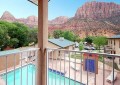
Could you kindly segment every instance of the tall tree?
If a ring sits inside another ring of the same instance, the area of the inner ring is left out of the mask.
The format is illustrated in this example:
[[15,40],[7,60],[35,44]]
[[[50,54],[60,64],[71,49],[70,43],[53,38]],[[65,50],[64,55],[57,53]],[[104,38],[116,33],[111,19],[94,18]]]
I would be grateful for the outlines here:
[[16,37],[19,41],[18,47],[19,46],[20,47],[29,45],[29,39],[28,41],[29,37],[28,39],[29,33],[29,28],[23,24],[15,22],[16,23],[12,23],[15,24],[17,27],[17,33],[16,31],[17,36]]
[[98,36],[94,38],[93,42],[99,49],[100,51],[100,47],[106,45],[107,43],[107,38],[103,36]]
[[74,36],[75,36],[73,32],[69,31],[65,31],[63,35],[64,38],[70,40],[70,41],[74,41]]
[[53,33],[53,37],[55,38],[59,38],[59,37],[63,36],[63,31],[59,30],[55,30]]
[[29,36],[28,34],[29,38],[28,36],[29,40],[28,38],[29,42],[30,43],[34,43],[35,45],[38,41],[38,36],[37,38],[38,32],[37,28],[34,28],[29,30]]
[[93,38],[89,36],[85,38],[85,42],[89,43],[87,44],[92,44],[93,40]]

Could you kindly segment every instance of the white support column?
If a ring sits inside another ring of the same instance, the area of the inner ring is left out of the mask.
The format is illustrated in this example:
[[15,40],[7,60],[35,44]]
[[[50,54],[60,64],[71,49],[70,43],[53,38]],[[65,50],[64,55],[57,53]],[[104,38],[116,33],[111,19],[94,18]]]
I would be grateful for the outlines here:
[[47,65],[46,52],[45,48],[47,47],[48,37],[48,0],[38,0],[38,46],[40,49],[38,53],[37,68],[37,85],[46,85],[47,83],[47,77],[46,79],[47,75]]

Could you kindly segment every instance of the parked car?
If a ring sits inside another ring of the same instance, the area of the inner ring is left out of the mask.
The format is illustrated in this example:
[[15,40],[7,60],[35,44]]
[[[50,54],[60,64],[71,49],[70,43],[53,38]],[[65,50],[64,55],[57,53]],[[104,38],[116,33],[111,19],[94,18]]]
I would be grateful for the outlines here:
[[85,46],[84,49],[87,50],[95,50],[95,47]]

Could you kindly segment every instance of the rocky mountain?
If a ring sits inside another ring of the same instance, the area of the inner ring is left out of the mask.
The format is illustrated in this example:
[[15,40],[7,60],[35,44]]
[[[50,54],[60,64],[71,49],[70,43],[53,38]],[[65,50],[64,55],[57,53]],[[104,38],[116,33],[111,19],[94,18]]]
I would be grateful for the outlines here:
[[10,13],[7,11],[5,11],[1,17],[1,20],[9,21],[10,22],[14,22],[16,20],[14,16]]
[[38,18],[35,16],[30,16],[26,18],[20,18],[18,19],[13,16],[10,12],[6,11],[5,11],[1,17],[0,20],[3,20],[11,22],[19,22],[25,24],[30,27],[37,27],[38,25]]
[[54,32],[52,31],[56,29],[66,30],[70,30],[74,32],[74,33],[79,35],[82,38],[88,36],[94,36],[103,35],[109,37],[120,33],[120,5],[118,4],[117,4],[110,2],[111,3],[103,2],[87,2],[76,11],[75,16],[71,18],[64,23],[60,25],[53,24],[49,26],[49,28],[50,32]]
[[62,24],[68,21],[69,18],[65,16],[61,16],[59,17],[58,17],[50,21],[49,20],[49,24]]
[[[120,34],[120,4],[118,4],[111,2],[98,2],[92,1],[94,2],[87,2],[77,9],[76,13],[75,13],[74,17],[69,18],[65,16],[61,16],[49,21],[49,33],[53,34],[52,33],[53,31],[57,29],[64,30],[70,30],[77,34],[82,38],[90,35],[92,36],[103,35],[109,37],[116,34]],[[34,27],[38,26],[38,18],[34,16],[30,16],[26,18],[24,18],[16,19],[13,15],[6,11],[3,15],[2,14],[1,20],[6,20],[12,22],[16,21],[19,22],[23,23],[29,26],[30,27]]]
[[116,4],[112,2],[108,3],[102,2],[97,2],[93,1],[95,2],[91,2],[85,3],[82,7],[78,8],[78,9],[75,15],[76,18],[85,18],[100,19],[107,18],[111,17],[118,16],[120,15],[120,5]]
[[38,17],[34,16],[29,16],[28,18],[27,16],[26,23],[24,23],[31,27],[35,26],[35,28],[38,24]]

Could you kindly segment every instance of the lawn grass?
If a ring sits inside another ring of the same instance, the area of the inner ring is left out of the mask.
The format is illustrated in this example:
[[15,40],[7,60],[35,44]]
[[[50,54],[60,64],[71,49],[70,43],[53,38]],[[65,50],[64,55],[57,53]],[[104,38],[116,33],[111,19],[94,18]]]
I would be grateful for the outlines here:
[[81,59],[81,57],[82,59],[81,54],[72,54],[72,55],[68,57],[76,59]]

